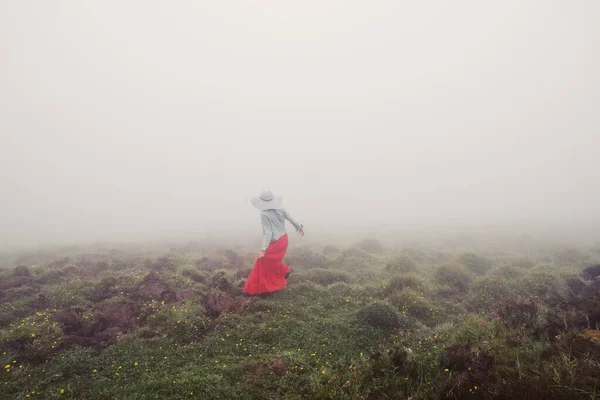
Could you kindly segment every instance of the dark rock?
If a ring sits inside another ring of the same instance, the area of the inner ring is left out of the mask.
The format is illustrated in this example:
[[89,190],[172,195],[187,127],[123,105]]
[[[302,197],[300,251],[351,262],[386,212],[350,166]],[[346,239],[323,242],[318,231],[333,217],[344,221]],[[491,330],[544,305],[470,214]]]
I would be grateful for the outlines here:
[[74,334],[79,333],[79,335],[83,335],[83,330],[84,326],[83,319],[82,315],[83,309],[79,307],[72,307],[74,308],[64,309],[59,311],[55,314],[55,318],[62,323],[64,327],[63,329],[66,334]]
[[587,285],[582,280],[575,276],[571,276],[567,281],[567,285],[571,291],[574,295],[578,295],[585,290],[585,289]]
[[196,296],[196,294],[193,288],[187,288],[179,291],[175,293],[176,301],[180,302],[185,301],[195,296]]
[[223,313],[238,313],[242,311],[256,299],[252,298],[249,298],[241,296],[232,296],[228,293],[214,288],[207,293],[204,299],[204,305],[208,313],[213,316],[217,316]]
[[288,366],[288,364],[285,359],[286,358],[281,357],[277,357],[268,361],[267,364],[270,370],[273,374],[277,376],[281,376],[285,374],[287,370]]
[[138,284],[131,294],[131,299],[136,300],[149,301],[153,300],[168,301],[176,301],[176,294],[163,282],[161,280],[155,272],[151,272]]
[[587,279],[593,279],[600,276],[600,264],[597,264],[586,268],[582,271],[582,275]]
[[70,334],[64,339],[67,344],[75,344],[80,346],[91,347],[99,349],[104,348],[113,344],[126,333],[133,331],[137,328],[137,318],[140,314],[140,309],[133,301],[123,301],[119,302],[103,304],[92,311],[96,316],[96,321],[91,327],[85,327],[80,316],[79,310],[75,309],[62,310],[57,316],[65,325],[65,331]]

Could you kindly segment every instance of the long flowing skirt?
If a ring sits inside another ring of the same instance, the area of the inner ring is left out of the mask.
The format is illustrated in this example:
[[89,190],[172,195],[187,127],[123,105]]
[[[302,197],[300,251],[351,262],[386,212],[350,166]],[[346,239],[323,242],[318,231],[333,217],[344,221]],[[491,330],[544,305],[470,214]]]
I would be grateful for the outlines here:
[[286,253],[288,245],[288,235],[286,234],[270,244],[265,252],[265,257],[256,260],[254,267],[249,276],[243,289],[244,293],[252,295],[269,292],[273,292],[281,289],[287,285],[286,275],[290,270],[288,266],[283,263],[283,259]]

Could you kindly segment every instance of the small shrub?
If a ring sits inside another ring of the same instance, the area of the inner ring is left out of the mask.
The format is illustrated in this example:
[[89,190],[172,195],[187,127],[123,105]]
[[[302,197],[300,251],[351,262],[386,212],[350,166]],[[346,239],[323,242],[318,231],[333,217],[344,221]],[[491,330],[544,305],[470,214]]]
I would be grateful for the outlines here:
[[521,298],[517,297],[501,301],[493,306],[493,314],[503,322],[513,329],[530,328],[537,324],[541,316],[540,309],[537,301],[534,299]]
[[460,326],[451,333],[451,338],[450,345],[465,348],[472,346],[479,346],[483,343],[488,343],[498,336],[498,330],[496,325],[493,320],[472,315],[465,320]]
[[355,298],[357,292],[353,286],[345,282],[337,282],[332,284],[327,287],[327,294],[337,301],[338,298],[342,297],[351,298]]
[[515,296],[517,294],[518,288],[515,282],[509,281],[505,278],[497,276],[491,276],[487,277],[483,277],[477,280],[472,284],[467,299],[464,301],[466,308],[474,312],[479,312],[487,310],[494,304],[504,299]]
[[322,286],[317,285],[313,282],[307,281],[303,281],[305,282],[298,283],[288,288],[287,293],[291,296],[309,297],[317,295],[323,290]]
[[303,273],[291,273],[287,281],[289,285],[292,285],[300,283],[309,281],[309,279],[307,275]]
[[49,296],[55,300],[58,307],[62,307],[79,306],[88,304],[90,295],[93,291],[93,283],[88,282],[77,279],[70,279],[72,280],[62,282],[58,284],[46,287]]
[[418,268],[416,261],[407,255],[404,254],[397,256],[391,260],[386,263],[386,270],[390,272],[401,273],[407,273],[416,271]]
[[530,269],[535,265],[533,261],[526,257],[521,257],[511,260],[511,265],[515,266],[516,267],[524,269]]
[[463,253],[459,258],[459,263],[463,265],[470,271],[478,275],[484,275],[491,266],[491,262],[485,258],[477,255],[473,253]]
[[356,258],[366,260],[372,260],[373,258],[374,257],[367,252],[359,248],[350,248],[343,251],[342,252],[340,258],[341,260],[345,260],[351,258]]
[[222,255],[226,261],[228,265],[228,267],[232,268],[239,267],[244,261],[244,257],[239,254],[236,251],[229,249],[222,251],[220,255]]
[[333,261],[329,264],[329,268],[343,270],[355,273],[363,271],[368,271],[373,270],[373,266],[371,261],[361,258],[353,257],[345,258],[341,261],[340,259]]
[[351,271],[350,273],[353,283],[364,285],[370,285],[374,284],[378,286],[382,285],[388,277],[388,274],[379,271],[378,269],[373,268],[371,269],[366,269],[355,271]]
[[397,373],[403,370],[408,360],[408,353],[406,349],[400,346],[396,346],[383,352],[377,351],[370,356],[369,376],[375,377],[384,376],[391,371],[393,371]]
[[401,314],[413,317],[427,325],[438,322],[438,318],[440,317],[440,310],[421,293],[408,289],[396,293],[390,297],[389,302],[400,310]]
[[145,264],[147,268],[157,271],[168,271],[175,272],[179,267],[189,265],[191,264],[191,261],[181,256],[174,254],[169,253],[155,260],[146,260]]
[[471,276],[467,272],[463,266],[455,264],[446,264],[446,265],[439,266],[435,272],[435,277],[436,281],[442,285],[446,285],[455,289],[459,292],[463,293],[467,291],[471,282]]
[[341,255],[335,259],[328,262],[328,267],[330,268],[343,270],[353,272],[363,271],[373,269],[376,260],[373,256],[359,249],[351,248],[343,251]]
[[346,272],[337,270],[323,269],[316,268],[310,270],[305,274],[308,280],[315,283],[322,285],[329,285],[336,282],[350,282],[350,276]]
[[206,283],[209,288],[215,288],[219,289],[223,291],[228,291],[235,287],[234,282],[232,276],[226,271],[216,271],[207,279]]
[[368,253],[375,254],[383,253],[384,249],[382,243],[375,239],[366,239],[357,243],[357,247],[362,250]]
[[367,305],[358,310],[357,317],[360,322],[379,328],[386,330],[391,330],[402,327],[402,320],[395,307],[389,304],[380,302],[375,302]]
[[518,278],[523,276],[524,274],[522,270],[514,266],[510,265],[503,265],[498,267],[493,271],[494,275],[510,279],[513,279]]
[[567,309],[553,309],[548,312],[547,317],[548,325],[547,329],[548,333],[551,337],[554,337],[561,332],[576,331],[590,327],[590,317],[586,311],[572,307]]
[[329,245],[331,246],[325,246],[322,252],[323,252],[324,255],[328,257],[333,257],[337,256],[341,254],[341,251],[339,247]]
[[202,283],[206,281],[209,274],[205,271],[200,271],[197,269],[188,267],[188,268],[183,269],[182,274],[184,276],[188,277],[195,282]]
[[67,275],[64,271],[60,270],[53,270],[42,274],[35,279],[36,283],[45,285],[46,284],[53,284],[58,283],[66,279]]
[[13,271],[13,276],[22,276],[29,277],[32,275],[30,270],[29,267],[22,265],[15,267]]
[[554,255],[554,259],[559,265],[566,266],[572,266],[577,265],[585,261],[588,257],[582,252],[575,248],[565,248],[556,251]]
[[104,278],[98,283],[90,287],[88,297],[91,301],[96,303],[109,298],[116,296],[118,292],[115,286],[117,285],[117,280],[114,278]]
[[210,319],[205,316],[203,307],[197,302],[192,301],[182,305],[164,305],[157,302],[151,304],[155,311],[150,315],[146,319],[147,334],[154,332],[158,335],[164,335],[174,340],[179,343],[188,343],[199,339],[204,335],[211,325]]
[[525,292],[540,298],[545,301],[555,304],[561,301],[563,296],[563,292],[566,292],[566,285],[559,277],[554,274],[549,272],[536,271],[522,279],[522,284]]
[[49,320],[47,312],[44,311],[17,322],[11,327],[7,327],[0,330],[0,348],[7,349],[17,352],[21,358],[31,361],[40,362],[44,360],[52,354],[58,351],[58,348],[64,337],[64,333],[58,324]]
[[316,253],[307,247],[303,246],[303,247],[294,248],[290,249],[286,255],[284,262],[292,267],[303,267],[307,269],[312,268],[323,268],[327,263],[327,258],[322,254]]
[[398,275],[391,278],[388,282],[386,286],[386,290],[390,293],[396,292],[408,288],[417,291],[421,292],[425,289],[426,285],[424,280],[417,275],[413,274],[409,274],[405,275]]

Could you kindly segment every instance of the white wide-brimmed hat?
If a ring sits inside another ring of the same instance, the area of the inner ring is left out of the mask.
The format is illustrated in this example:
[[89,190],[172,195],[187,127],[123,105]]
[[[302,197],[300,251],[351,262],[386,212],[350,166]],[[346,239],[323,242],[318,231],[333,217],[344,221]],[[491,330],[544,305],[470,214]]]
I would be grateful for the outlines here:
[[262,191],[260,195],[252,198],[251,203],[257,208],[262,211],[273,209],[280,209],[282,205],[282,197],[278,195],[274,195],[271,191],[267,190]]

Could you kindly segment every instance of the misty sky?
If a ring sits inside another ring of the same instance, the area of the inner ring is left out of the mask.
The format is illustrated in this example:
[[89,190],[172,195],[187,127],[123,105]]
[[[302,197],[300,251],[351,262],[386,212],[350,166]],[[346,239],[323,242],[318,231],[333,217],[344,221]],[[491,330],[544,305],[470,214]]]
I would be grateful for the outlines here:
[[569,223],[600,222],[600,1],[506,1],[206,1],[48,1],[0,0],[0,241],[6,243],[134,237],[168,232],[261,229],[257,210],[252,209],[248,198],[266,187],[282,194],[289,212],[307,226],[307,232],[362,226],[400,226],[551,221]]

